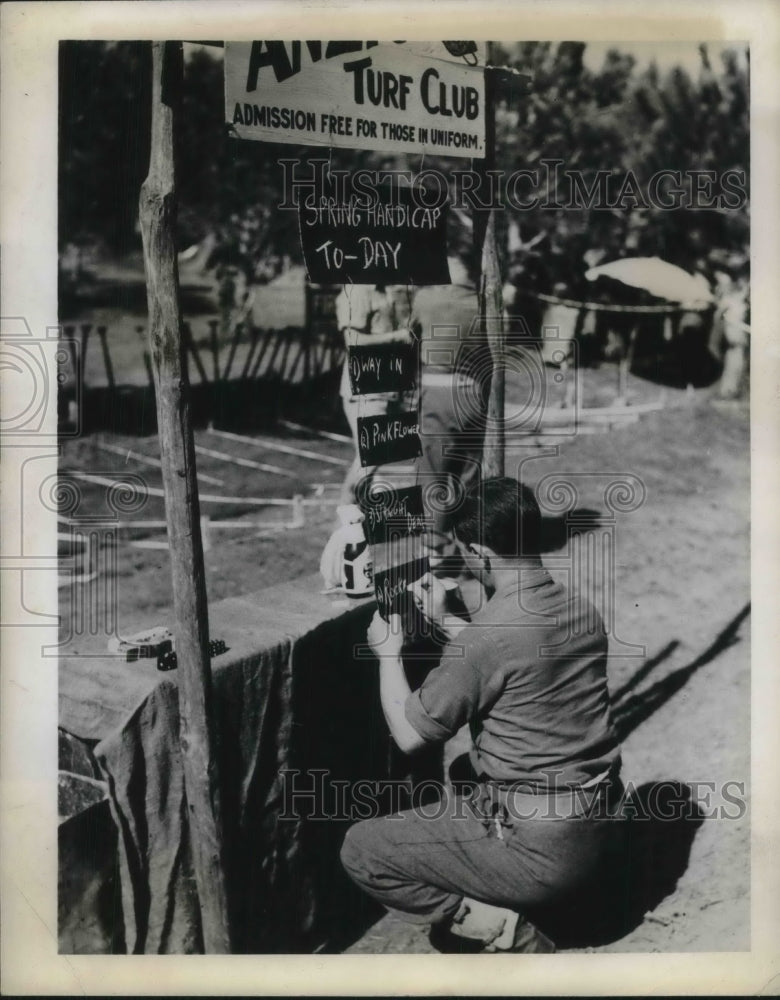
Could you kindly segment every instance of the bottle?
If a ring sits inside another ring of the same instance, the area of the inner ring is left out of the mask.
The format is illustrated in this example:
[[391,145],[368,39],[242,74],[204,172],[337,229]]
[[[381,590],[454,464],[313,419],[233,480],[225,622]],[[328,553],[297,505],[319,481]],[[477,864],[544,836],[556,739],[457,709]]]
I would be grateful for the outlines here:
[[353,597],[362,597],[372,593],[373,581],[371,553],[366,541],[363,526],[363,515],[359,507],[353,503],[337,507],[339,526],[330,537],[320,560],[320,569],[327,587],[340,586],[347,595]]
[[363,529],[363,514],[356,505],[345,505],[337,509],[343,527],[339,529],[343,550],[341,565],[341,584],[346,594],[351,597],[362,597],[372,592],[373,580],[371,553]]

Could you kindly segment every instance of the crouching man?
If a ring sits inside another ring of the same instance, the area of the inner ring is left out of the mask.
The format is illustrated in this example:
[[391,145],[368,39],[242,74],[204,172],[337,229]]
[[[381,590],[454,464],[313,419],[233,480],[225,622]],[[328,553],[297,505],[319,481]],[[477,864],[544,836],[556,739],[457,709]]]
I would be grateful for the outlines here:
[[340,857],[351,878],[371,896],[409,921],[432,924],[431,940],[440,950],[553,951],[555,946],[527,918],[559,909],[595,892],[618,852],[624,824],[613,815],[612,804],[620,799],[620,751],[610,720],[606,672],[608,641],[601,618],[590,603],[552,580],[540,558],[541,515],[532,491],[510,478],[495,478],[476,485],[455,517],[454,532],[463,561],[481,583],[485,600],[468,623],[447,612],[448,590],[430,574],[411,589],[422,612],[445,632],[448,641],[439,664],[414,693],[409,688],[401,661],[401,620],[373,618],[367,639],[379,658],[381,701],[393,738],[406,754],[451,737],[467,722],[472,736],[468,784],[447,792],[439,804],[356,823],[348,832]]

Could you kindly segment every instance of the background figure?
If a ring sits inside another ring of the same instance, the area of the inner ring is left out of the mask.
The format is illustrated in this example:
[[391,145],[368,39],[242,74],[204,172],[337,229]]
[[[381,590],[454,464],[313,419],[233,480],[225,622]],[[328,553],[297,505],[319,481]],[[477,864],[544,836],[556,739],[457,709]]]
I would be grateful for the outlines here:
[[424,286],[417,291],[412,306],[411,324],[414,335],[419,339],[421,364],[419,418],[422,455],[417,461],[417,480],[422,487],[425,510],[437,535],[448,532],[452,514],[468,486],[479,474],[486,419],[491,367],[490,352],[485,338],[480,330],[477,292],[465,267],[457,258],[447,260],[452,284]]
[[687,386],[699,386],[707,381],[717,361],[710,349],[713,315],[713,311],[710,305],[711,289],[709,280],[705,274],[706,264],[700,260],[694,263],[694,275],[701,289],[701,297],[694,296],[681,303],[682,311],[678,320],[677,335],[678,357],[682,382]]
[[724,367],[718,391],[719,397],[725,399],[739,398],[742,390],[749,339],[749,328],[746,322],[747,315],[748,285],[744,279],[735,282],[730,275],[719,271],[716,276],[718,305],[717,312],[724,348]]
[[[578,312],[576,308],[559,302],[546,304],[541,321],[541,328],[537,335],[542,340],[542,361],[546,364],[560,364],[562,360],[567,360],[572,351],[577,322]],[[567,297],[567,284],[558,281],[553,288],[553,294],[556,298],[563,299]],[[565,359],[557,357],[563,347],[565,351]]]
[[398,393],[380,393],[357,396],[352,394],[348,373],[349,348],[369,341],[373,343],[397,339],[409,339],[408,330],[396,330],[396,315],[394,299],[384,287],[377,285],[361,285],[351,284],[344,286],[336,301],[336,313],[338,326],[344,337],[347,351],[341,377],[340,392],[344,409],[356,449],[355,456],[343,483],[340,497],[341,503],[354,503],[356,486],[364,478],[373,474],[373,467],[361,468],[357,442],[358,438],[357,425],[358,418],[385,414],[390,406],[398,402]]

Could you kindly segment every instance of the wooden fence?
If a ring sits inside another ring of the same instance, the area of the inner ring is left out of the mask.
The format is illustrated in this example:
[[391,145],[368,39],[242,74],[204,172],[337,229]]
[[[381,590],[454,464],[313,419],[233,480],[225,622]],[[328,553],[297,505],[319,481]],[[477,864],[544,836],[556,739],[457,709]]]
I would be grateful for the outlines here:
[[[248,321],[236,323],[227,337],[221,335],[219,318],[208,318],[182,324],[190,383],[225,383],[231,380],[273,379],[289,383],[306,382],[339,367],[344,358],[344,343],[336,325],[335,304],[337,289],[317,288],[305,285],[305,324],[303,328],[265,329]],[[69,346],[72,374],[81,389],[87,388],[86,367],[88,353],[97,338],[106,382],[101,382],[110,392],[126,381],[111,356],[111,329],[109,325],[90,322],[63,323],[63,336]],[[142,361],[149,387],[153,387],[152,365],[146,327],[140,324],[134,327],[138,340],[139,362],[134,368],[139,371]]]

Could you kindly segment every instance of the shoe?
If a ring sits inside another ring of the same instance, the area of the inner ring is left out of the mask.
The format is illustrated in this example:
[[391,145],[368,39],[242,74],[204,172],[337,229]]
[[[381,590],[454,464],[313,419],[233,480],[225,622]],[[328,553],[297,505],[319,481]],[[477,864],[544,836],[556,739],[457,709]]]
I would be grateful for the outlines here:
[[554,943],[528,920],[515,911],[464,898],[458,910],[448,923],[435,925],[430,930],[429,941],[438,951],[450,953],[554,953],[556,949]]
[[485,946],[484,951],[494,953],[555,953],[557,949],[553,941],[544,934],[526,918],[520,914],[516,914],[516,920],[508,923],[501,935]]
[[448,924],[433,924],[429,932],[429,942],[436,951],[446,954],[477,954],[483,952],[485,942],[475,939],[466,938],[452,933]]

